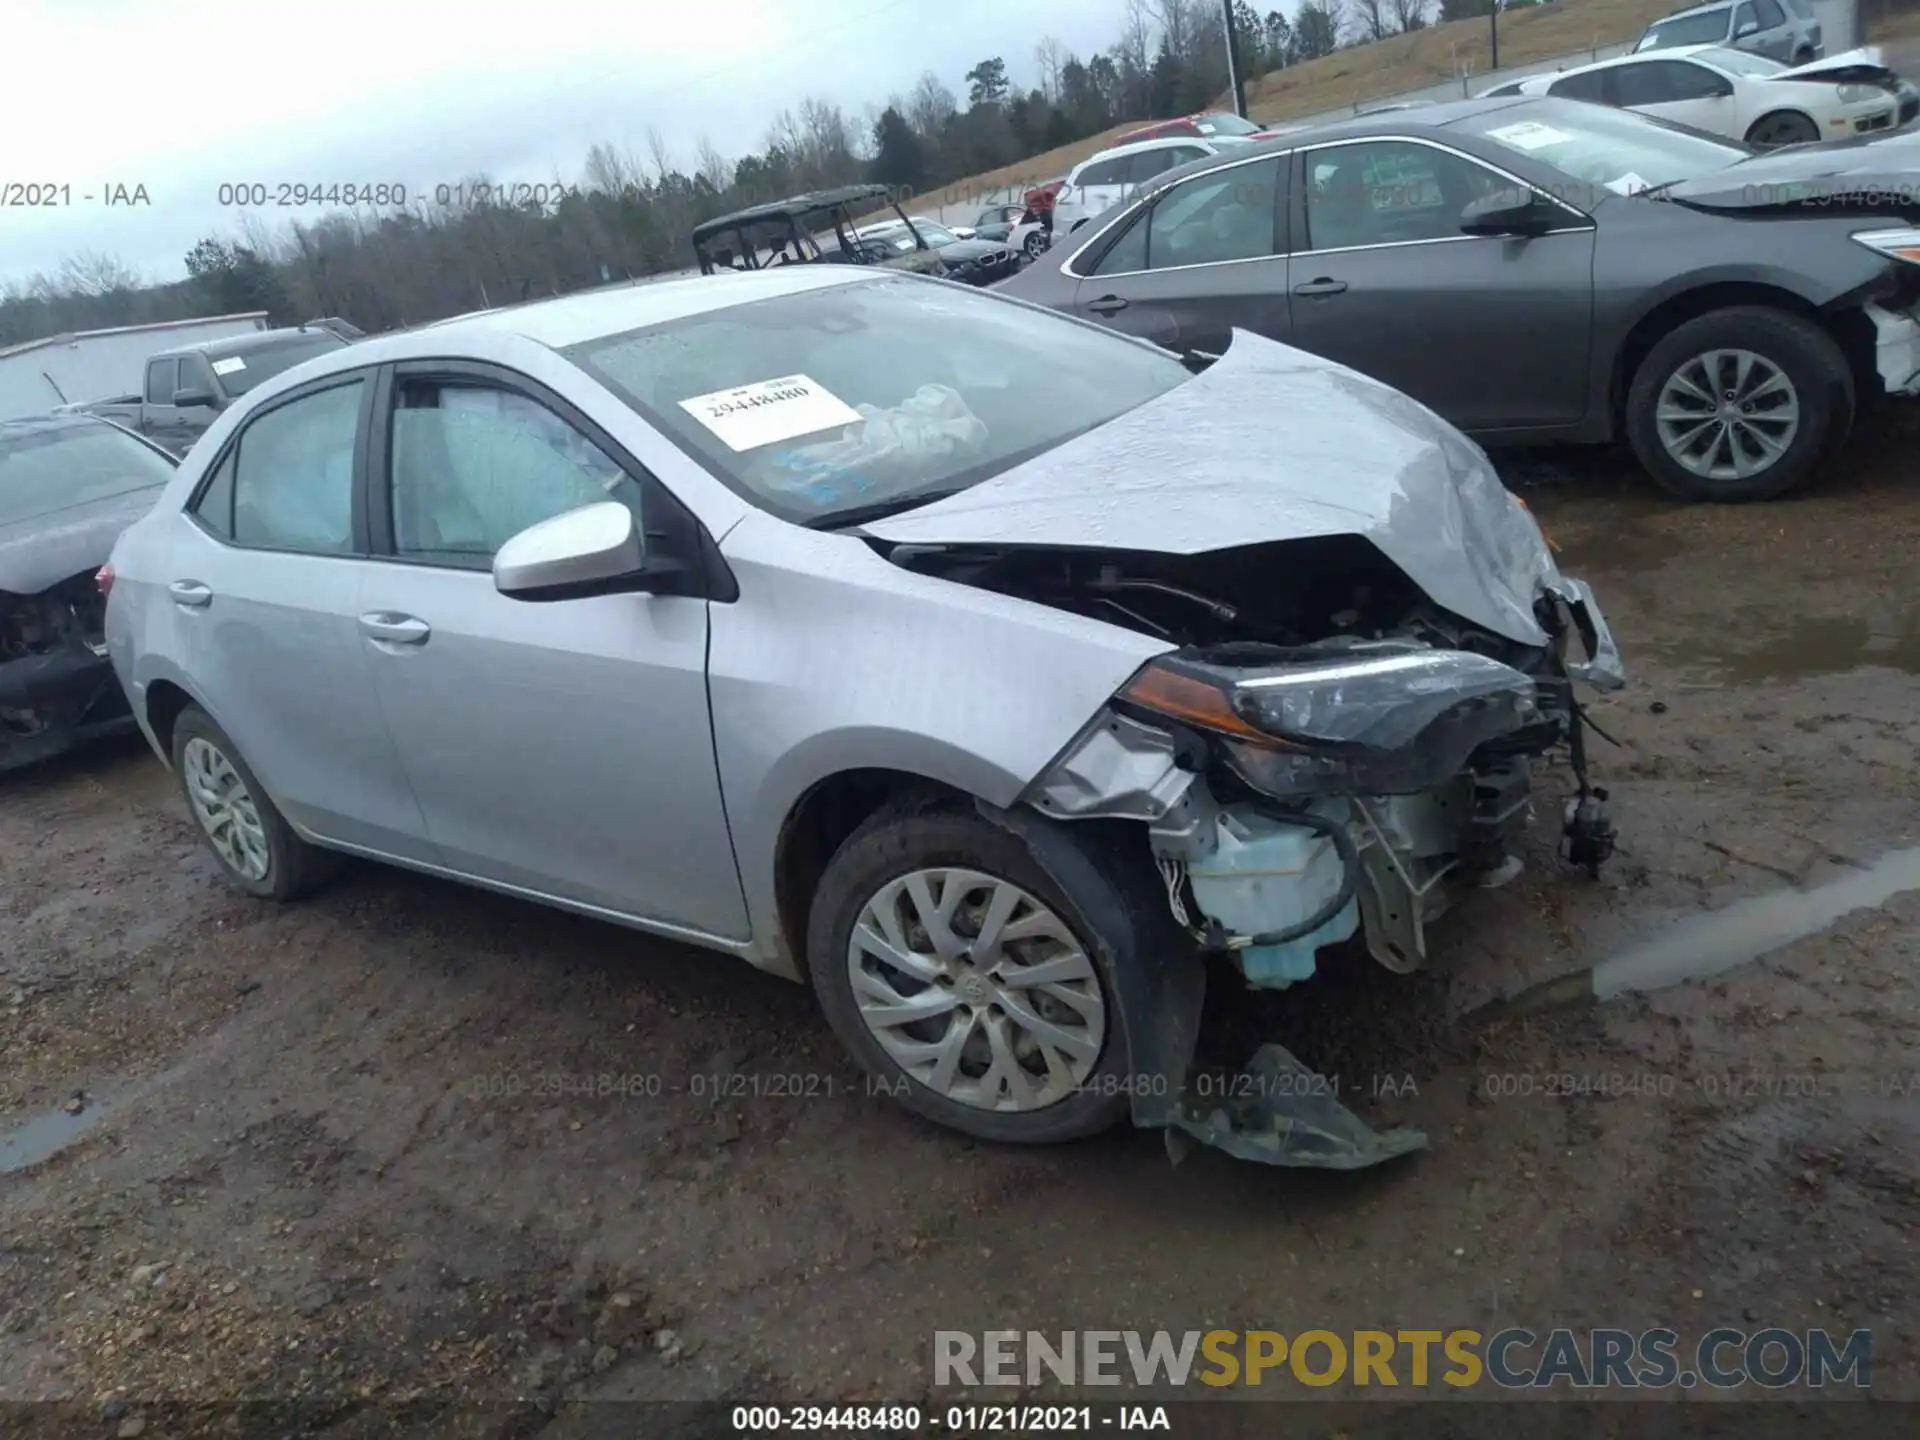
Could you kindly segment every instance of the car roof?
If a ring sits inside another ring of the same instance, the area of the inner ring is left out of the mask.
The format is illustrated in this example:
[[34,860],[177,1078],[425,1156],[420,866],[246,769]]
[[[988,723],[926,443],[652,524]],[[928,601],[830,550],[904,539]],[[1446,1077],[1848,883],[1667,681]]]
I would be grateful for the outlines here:
[[347,343],[346,337],[325,326],[314,325],[275,329],[192,342],[156,352],[149,359],[169,358],[192,354],[207,354],[215,351],[239,355],[274,348],[296,340],[323,337]]
[[803,193],[749,207],[704,221],[692,228],[692,238],[696,243],[710,235],[761,219],[781,219],[852,203],[891,198],[889,187],[879,184],[859,184]]
[[1648,23],[1648,29],[1670,20],[1718,10],[1728,9],[1734,0],[1710,0],[1707,3],[1686,7],[1665,14]]
[[[1563,70],[1524,78],[1520,83],[1525,84],[1537,81],[1553,81],[1565,76],[1604,70],[1630,64],[1693,58],[1698,59],[1703,52],[1720,50],[1725,47],[1711,44],[1691,44],[1641,52],[1635,52],[1567,68]],[[1711,66],[1711,60],[1700,62]]]
[[1076,170],[1097,161],[1160,149],[1181,147],[1210,141],[1213,137],[1186,135],[1157,136],[1115,145],[1094,153],[1074,166]]

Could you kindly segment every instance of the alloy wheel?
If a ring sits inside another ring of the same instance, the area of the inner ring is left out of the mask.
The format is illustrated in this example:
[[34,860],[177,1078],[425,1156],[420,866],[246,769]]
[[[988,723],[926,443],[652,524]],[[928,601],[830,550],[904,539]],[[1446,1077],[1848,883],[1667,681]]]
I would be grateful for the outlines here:
[[1028,235],[1023,243],[1023,247],[1030,261],[1037,260],[1047,247],[1045,237],[1043,233],[1036,231]]
[[957,867],[916,870],[888,882],[861,909],[848,945],[847,968],[858,1012],[876,1041],[905,1073],[948,1100],[986,1110],[1021,1112],[1038,1110],[1073,1097],[1099,1063],[1106,1037],[1107,1007],[1098,972],[1080,941],[1052,909],[1016,884],[984,873]]
[[1748,142],[1759,148],[1765,149],[1819,141],[1820,133],[1804,117],[1790,112],[1766,116],[1754,125],[1747,136]]
[[266,832],[253,797],[238,770],[217,746],[201,736],[187,740],[182,757],[185,787],[194,815],[219,856],[241,877],[256,882],[266,879],[270,864],[270,852]]
[[1661,444],[1676,464],[1708,480],[1748,480],[1773,466],[1789,449],[1800,427],[1800,401],[1793,383],[1779,367],[1761,355],[1741,348],[1708,351],[1683,362],[1668,378],[1656,401],[1655,418]]

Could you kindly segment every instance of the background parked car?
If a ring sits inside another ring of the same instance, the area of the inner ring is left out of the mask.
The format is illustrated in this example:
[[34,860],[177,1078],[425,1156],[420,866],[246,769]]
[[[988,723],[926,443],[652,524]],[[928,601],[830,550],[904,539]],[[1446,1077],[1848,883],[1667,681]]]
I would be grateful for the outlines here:
[[969,238],[1010,243],[1013,230],[1027,212],[1025,204],[1001,204],[982,210],[976,218]]
[[1123,204],[1154,178],[1179,166],[1252,143],[1248,136],[1216,137],[1168,137],[1117,145],[1083,160],[1070,171],[1053,204],[1053,234],[1056,241],[1117,204]]
[[106,419],[82,415],[0,422],[0,772],[15,768],[133,724],[121,687],[113,676],[104,641],[104,597],[95,580],[121,531],[149,510],[175,471],[172,455]]
[[1024,210],[1009,237],[1009,244],[1031,260],[1048,248],[1053,238],[1054,208],[1059,195],[1067,183],[1067,177],[1061,176],[1027,190],[1023,196]]
[[1203,112],[1197,114],[1161,121],[1126,132],[1117,137],[1116,144],[1127,144],[1148,139],[1182,137],[1194,137],[1211,139],[1256,138],[1268,133],[1265,127],[1231,112]]
[[1682,9],[1652,23],[1635,44],[1635,52],[1699,45],[1725,46],[1797,64],[1824,55],[1822,29],[1807,0],[1730,0]]
[[881,242],[903,253],[910,252],[919,244],[931,249],[946,268],[947,277],[966,284],[985,285],[1010,277],[1019,269],[1019,253],[1003,243],[988,240],[966,239],[935,220],[915,219],[911,223],[895,220],[864,227],[857,234],[861,240]]
[[144,393],[88,404],[80,409],[124,425],[177,455],[183,454],[229,404],[265,379],[322,353],[353,343],[332,326],[317,324],[191,343],[155,354],[146,363]]
[[1871,133],[1904,125],[1920,113],[1920,91],[1881,62],[1878,50],[1864,49],[1791,68],[1766,57],[1715,46],[1673,48],[1612,59],[1518,82],[1520,93],[1581,100],[1627,108],[1765,148]]
[[1644,467],[1671,492],[1696,500],[1770,499],[1812,478],[1867,396],[1920,388],[1919,136],[1907,131],[1764,154],[1629,112],[1550,98],[1465,101],[1325,127],[1184,167],[1009,282],[1006,291],[1201,356],[1227,351],[1236,327],[1285,341],[1386,381],[1486,441],[1627,439]]

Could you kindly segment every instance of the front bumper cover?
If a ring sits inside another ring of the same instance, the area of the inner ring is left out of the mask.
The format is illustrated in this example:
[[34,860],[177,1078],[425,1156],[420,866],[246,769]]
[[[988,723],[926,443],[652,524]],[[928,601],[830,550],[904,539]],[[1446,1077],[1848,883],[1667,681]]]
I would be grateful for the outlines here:
[[70,646],[0,664],[0,771],[14,769],[61,752],[87,740],[132,729],[134,721],[124,693],[107,657],[89,647]]

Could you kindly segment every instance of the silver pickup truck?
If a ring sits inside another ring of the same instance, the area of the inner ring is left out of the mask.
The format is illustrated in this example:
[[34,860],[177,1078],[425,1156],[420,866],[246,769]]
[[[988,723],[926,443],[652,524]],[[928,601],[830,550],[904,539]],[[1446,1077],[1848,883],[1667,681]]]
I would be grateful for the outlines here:
[[183,455],[229,403],[263,380],[317,355],[351,342],[343,326],[317,323],[193,343],[158,353],[147,359],[143,392],[66,408],[107,418],[141,434],[176,455]]

